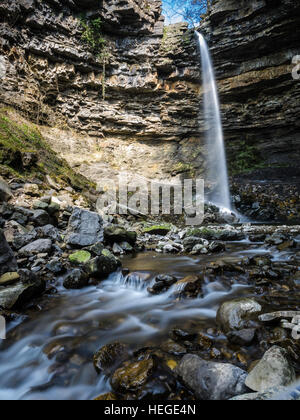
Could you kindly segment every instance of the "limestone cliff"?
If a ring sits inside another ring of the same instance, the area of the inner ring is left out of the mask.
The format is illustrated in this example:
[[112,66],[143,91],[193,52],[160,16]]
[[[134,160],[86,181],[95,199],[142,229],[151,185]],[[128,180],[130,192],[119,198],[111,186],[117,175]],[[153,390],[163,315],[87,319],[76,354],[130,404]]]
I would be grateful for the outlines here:
[[[1,87],[1,102],[14,106],[43,126],[56,127],[56,131],[45,127],[44,133],[54,148],[59,151],[82,172],[97,181],[104,177],[112,177],[122,169],[152,177],[171,177],[195,167],[200,171],[203,163],[197,125],[199,82],[199,69],[193,34],[187,31],[186,24],[164,29],[160,0],[145,0],[63,1],[19,0],[5,2],[0,4],[1,22],[0,36],[2,52],[7,64],[7,72]],[[96,53],[84,39],[84,29],[81,19],[91,22],[101,18],[101,30],[105,43],[105,66],[101,54]],[[58,130],[67,126],[85,137]]]

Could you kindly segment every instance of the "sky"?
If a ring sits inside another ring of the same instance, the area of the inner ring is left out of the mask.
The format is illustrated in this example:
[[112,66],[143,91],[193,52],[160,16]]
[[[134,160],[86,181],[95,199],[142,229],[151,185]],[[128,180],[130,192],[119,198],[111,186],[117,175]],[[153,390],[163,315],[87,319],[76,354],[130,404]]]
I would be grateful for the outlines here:
[[163,13],[166,18],[166,24],[171,24],[180,22],[184,21],[183,16],[179,14],[175,15],[173,10],[172,12],[167,5],[166,5],[163,0]]

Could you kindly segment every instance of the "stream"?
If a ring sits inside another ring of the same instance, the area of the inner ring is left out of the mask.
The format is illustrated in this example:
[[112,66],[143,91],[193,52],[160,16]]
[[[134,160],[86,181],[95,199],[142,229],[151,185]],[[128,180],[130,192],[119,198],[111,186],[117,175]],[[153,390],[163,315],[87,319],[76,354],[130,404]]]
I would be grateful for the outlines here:
[[133,351],[145,346],[156,345],[167,339],[172,328],[188,326],[208,328],[215,326],[216,312],[222,302],[241,296],[251,296],[254,290],[241,281],[232,281],[231,285],[226,285],[218,279],[204,286],[204,297],[192,300],[184,300],[172,299],[173,289],[162,295],[151,296],[146,289],[152,285],[156,275],[166,273],[182,278],[191,274],[198,274],[202,265],[225,257],[233,259],[239,257],[263,254],[267,252],[262,245],[244,242],[228,244],[229,251],[220,256],[177,256],[149,253],[123,258],[123,267],[130,269],[130,274],[124,276],[121,271],[113,274],[99,285],[90,287],[77,291],[66,291],[62,285],[62,279],[55,285],[58,293],[42,297],[38,308],[30,309],[27,317],[9,325],[7,340],[0,342],[0,400],[52,400],[89,400],[111,390],[107,377],[97,374],[92,363],[93,354],[104,345],[116,341],[126,342]]

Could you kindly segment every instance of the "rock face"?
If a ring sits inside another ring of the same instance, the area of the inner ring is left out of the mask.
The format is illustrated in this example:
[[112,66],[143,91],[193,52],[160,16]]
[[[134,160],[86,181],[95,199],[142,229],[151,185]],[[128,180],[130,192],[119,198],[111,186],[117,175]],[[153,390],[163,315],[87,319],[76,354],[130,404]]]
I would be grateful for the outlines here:
[[2,230],[0,230],[0,276],[8,272],[15,272],[17,269],[17,262],[12,251],[9,246],[5,238],[4,234]]
[[239,368],[229,364],[215,363],[205,361],[194,355],[186,355],[182,360],[176,369],[177,373],[182,379],[196,394],[197,398],[204,400],[227,400],[235,396],[246,393],[247,389],[245,382],[248,374]]
[[[164,20],[161,14],[161,0],[116,0],[90,1],[16,0],[12,2],[5,0],[0,4],[0,44],[5,71],[1,81],[0,102],[16,107],[43,125],[41,131],[54,150],[58,152],[83,174],[94,181],[112,180],[122,171],[151,178],[168,179],[180,176],[203,175],[205,171],[204,122],[200,113],[202,92],[199,55],[193,33],[183,24],[163,28]],[[201,29],[211,48],[220,93],[225,134],[229,163],[239,210],[261,220],[299,220],[300,185],[299,157],[299,81],[292,78],[292,58],[299,54],[298,35],[300,6],[298,2],[261,0],[250,3],[245,0],[215,0],[207,17],[201,22]],[[84,30],[79,15],[87,16],[91,22],[98,18],[102,20],[101,31],[105,41],[105,50],[97,51],[84,39]],[[76,130],[71,132],[60,129],[67,126]],[[261,180],[269,181],[262,185]]]
[[[85,135],[83,137],[57,130],[45,129],[43,133],[53,147],[90,178],[100,180],[114,176],[122,169],[141,175],[163,177],[189,171],[192,167],[190,151],[193,147],[194,161],[200,171],[202,166],[201,149],[198,132],[198,96],[200,87],[199,78],[198,55],[193,34],[187,31],[187,25],[179,24],[164,30],[164,20],[161,14],[161,0],[142,0],[66,1],[36,0],[27,2],[17,0],[12,3],[6,0],[0,4],[1,27],[0,34],[1,46],[5,52],[3,58],[7,66],[6,75],[2,81],[1,101],[23,110],[27,110],[41,122],[58,127],[68,125]],[[102,20],[101,31],[106,40],[105,47],[107,53],[105,71],[99,54],[83,39],[84,29],[79,20],[80,15]],[[12,18],[18,16],[17,22]]]
[[[298,119],[299,111],[300,83],[291,76],[295,66],[292,62],[294,56],[299,55],[299,39],[297,32],[300,22],[300,3],[289,0],[276,1],[264,0],[252,2],[236,0],[215,0],[210,13],[200,27],[208,41],[215,66],[220,94],[229,166],[232,174],[243,174],[234,178],[236,192],[241,191],[241,184],[248,184],[244,193],[248,206],[248,211],[252,210],[252,216],[262,220],[275,219],[277,213],[282,213],[276,220],[297,219],[297,209],[291,210],[291,205],[284,203],[294,199],[299,205],[300,177],[298,164],[300,156],[299,123]],[[260,200],[260,209],[250,208]],[[270,202],[275,214],[270,214]],[[268,181],[262,186],[258,181]],[[288,185],[284,184],[288,177]],[[276,212],[277,207],[283,209]]]

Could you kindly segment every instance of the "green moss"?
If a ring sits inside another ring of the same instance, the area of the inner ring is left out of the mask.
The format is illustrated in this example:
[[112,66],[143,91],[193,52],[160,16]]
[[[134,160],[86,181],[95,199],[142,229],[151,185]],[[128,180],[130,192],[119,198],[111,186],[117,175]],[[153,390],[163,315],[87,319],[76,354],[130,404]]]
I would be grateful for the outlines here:
[[173,226],[170,224],[165,224],[161,225],[156,225],[145,228],[143,232],[146,233],[156,235],[154,234],[161,235],[165,235],[171,231]]
[[76,264],[85,264],[90,261],[91,257],[91,254],[87,251],[79,251],[69,256],[69,259],[71,263]]
[[195,229],[191,229],[188,231],[186,236],[189,237],[193,236],[194,237],[198,237],[206,239],[209,239],[215,236],[217,232],[217,231],[212,229],[206,228],[199,228],[201,229],[193,228]]
[[[30,123],[25,123],[24,120],[11,110],[0,108],[0,169],[1,173],[26,179],[36,177],[42,180],[48,175],[58,182],[66,183],[78,191],[89,190],[95,186],[85,178],[72,170],[66,161],[58,157],[46,142],[36,126]],[[33,153],[36,157],[36,162],[29,168],[23,169],[22,156],[27,153]]]

